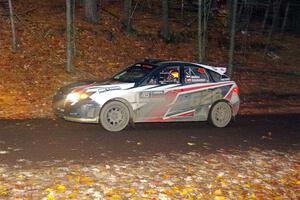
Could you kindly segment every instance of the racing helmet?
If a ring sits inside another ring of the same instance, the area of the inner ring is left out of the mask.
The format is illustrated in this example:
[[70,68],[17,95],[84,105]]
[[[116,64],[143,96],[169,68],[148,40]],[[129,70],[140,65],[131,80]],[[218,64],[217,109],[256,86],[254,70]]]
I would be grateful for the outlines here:
[[174,78],[178,79],[179,77],[179,72],[178,71],[173,69],[173,70],[170,71],[171,76]]

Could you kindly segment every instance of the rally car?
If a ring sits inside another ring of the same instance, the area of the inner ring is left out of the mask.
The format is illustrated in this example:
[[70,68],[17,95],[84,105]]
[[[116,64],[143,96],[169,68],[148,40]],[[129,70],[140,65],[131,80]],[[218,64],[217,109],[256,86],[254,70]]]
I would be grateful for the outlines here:
[[230,80],[225,74],[227,68],[215,67],[195,63],[176,61],[163,61],[151,59],[153,60],[145,60],[134,64],[107,80],[102,82],[94,81],[87,81],[77,82],[63,87],[55,94],[53,104],[55,113],[66,120],[70,121],[90,123],[100,123],[107,131],[122,131],[129,123],[146,122],[172,122],[195,121],[210,121],[215,127],[224,127],[228,125],[232,119],[238,113],[240,101],[238,95],[239,89],[235,82]]

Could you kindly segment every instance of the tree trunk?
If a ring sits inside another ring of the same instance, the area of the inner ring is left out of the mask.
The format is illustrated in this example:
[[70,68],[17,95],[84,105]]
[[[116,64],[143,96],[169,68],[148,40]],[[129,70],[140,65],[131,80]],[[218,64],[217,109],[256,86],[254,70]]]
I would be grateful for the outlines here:
[[132,5],[132,0],[124,0],[124,9],[123,24],[125,28],[125,31],[130,34],[132,31],[132,21],[131,17]]
[[205,62],[207,58],[207,51],[208,35],[208,24],[209,16],[210,14],[213,1],[214,0],[204,0],[203,19],[203,52],[202,50],[203,56],[203,62]]
[[281,2],[283,0],[278,0],[274,2],[273,7],[273,14],[272,25],[268,35],[267,42],[265,48],[265,52],[266,54],[268,50],[271,43],[272,38],[273,34],[274,30],[275,31],[278,20],[280,8]]
[[275,25],[274,23],[274,30],[276,31],[280,31],[279,25],[280,13],[280,9],[282,1],[283,0],[279,0],[275,3],[277,4],[276,9],[276,11],[274,21]]
[[265,27],[269,13],[271,2],[271,0],[269,0],[267,8],[264,15],[264,18],[262,26],[262,33],[263,31],[264,33]]
[[203,46],[203,30],[202,25],[203,27],[202,23],[203,19],[202,21],[202,13],[203,15],[202,8],[202,0],[198,0],[198,62],[201,63],[203,62],[203,52],[202,54]]
[[100,19],[100,16],[98,12],[98,0],[84,0],[83,2],[84,10],[85,20],[89,22],[90,23],[98,23]]
[[16,40],[16,32],[14,20],[14,14],[13,10],[12,1],[10,0],[8,0],[9,6],[10,20],[11,24],[12,36],[12,48],[13,52],[16,52],[17,47]]
[[183,21],[184,13],[184,0],[181,0],[181,18]]
[[[236,23],[239,24],[240,24],[242,16],[242,14],[244,11],[246,6],[245,4],[246,2],[244,1],[242,2],[241,2],[239,6],[237,6],[238,13],[236,17],[237,18]],[[232,19],[232,11],[233,7],[232,6],[234,5],[231,5],[230,13],[231,13],[230,19]],[[231,22],[229,31],[230,30],[231,30],[232,21]]]
[[67,24],[67,72],[73,72],[74,70],[74,61],[75,43],[74,29],[75,11],[75,0],[66,0],[66,6]]
[[290,2],[288,2],[286,6],[284,18],[281,28],[281,33],[283,33],[285,29],[288,17],[289,10],[290,4]]
[[208,22],[212,4],[213,0],[199,0],[198,3],[198,47],[198,61],[202,63],[206,61],[207,53],[208,32]]
[[228,75],[231,77],[233,77],[234,67],[234,63],[233,65],[234,60],[234,56],[235,40],[235,35],[236,29],[235,31],[236,25],[236,20],[237,2],[239,0],[233,0],[232,13],[232,17],[231,21],[232,21],[231,27],[230,40],[229,59],[228,70]]
[[[253,5],[248,6],[251,7],[247,9],[250,9],[248,11],[246,24],[245,31],[248,32],[249,27],[251,20],[253,12],[253,8],[254,10]],[[255,8],[255,5],[254,6]]]
[[202,60],[203,58],[202,62],[205,62],[206,60],[206,53],[207,37],[207,21],[206,16],[208,11],[206,7],[207,0],[204,0],[203,5],[204,3],[203,7],[204,5],[202,12],[203,10],[203,14],[202,18],[203,22],[202,23],[203,27],[202,28],[203,32],[202,37],[202,52],[201,50],[202,56]]
[[170,34],[169,21],[168,17],[169,18],[168,4],[168,0],[162,0],[162,18],[163,16],[162,23],[162,36],[165,41],[170,41]]

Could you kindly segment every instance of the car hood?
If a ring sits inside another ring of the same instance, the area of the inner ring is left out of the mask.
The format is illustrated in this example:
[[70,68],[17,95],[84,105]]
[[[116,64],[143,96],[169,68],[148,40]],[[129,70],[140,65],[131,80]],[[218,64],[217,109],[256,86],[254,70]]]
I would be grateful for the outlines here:
[[112,80],[100,81],[96,81],[90,80],[92,81],[80,81],[69,84],[63,87],[59,90],[59,93],[67,94],[73,91],[78,90],[90,90],[88,91],[97,90],[103,90],[108,91],[108,90],[127,89],[133,87],[134,87],[135,83],[129,83]]

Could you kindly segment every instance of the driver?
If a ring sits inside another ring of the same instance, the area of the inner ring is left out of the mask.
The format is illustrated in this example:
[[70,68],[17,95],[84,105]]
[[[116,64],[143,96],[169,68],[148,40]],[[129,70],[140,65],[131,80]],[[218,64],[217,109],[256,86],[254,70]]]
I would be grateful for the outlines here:
[[174,69],[171,69],[169,72],[168,81],[174,82],[175,83],[179,83],[179,74],[178,70]]

